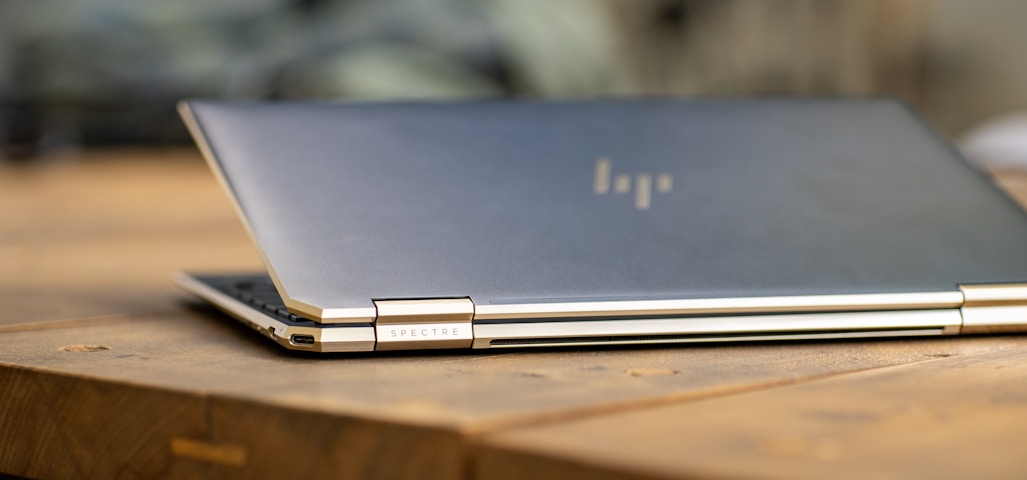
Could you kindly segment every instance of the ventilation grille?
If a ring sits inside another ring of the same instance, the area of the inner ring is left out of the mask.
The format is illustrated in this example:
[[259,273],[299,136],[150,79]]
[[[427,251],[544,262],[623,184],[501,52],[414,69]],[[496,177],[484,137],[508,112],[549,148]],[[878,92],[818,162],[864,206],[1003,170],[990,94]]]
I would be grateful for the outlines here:
[[745,341],[800,340],[858,338],[943,335],[943,330],[939,328],[929,328],[915,329],[901,328],[903,329],[849,330],[813,331],[793,332],[748,332],[713,334],[626,335],[622,336],[587,336],[565,337],[521,338],[492,339],[489,346],[502,347],[589,344],[629,343],[665,343]]

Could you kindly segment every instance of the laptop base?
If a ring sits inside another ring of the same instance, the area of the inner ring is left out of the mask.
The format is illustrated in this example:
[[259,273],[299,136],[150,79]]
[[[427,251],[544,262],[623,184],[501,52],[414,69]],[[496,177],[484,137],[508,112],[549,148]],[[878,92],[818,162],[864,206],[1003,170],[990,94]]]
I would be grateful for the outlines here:
[[[689,316],[606,319],[571,318],[534,321],[488,321],[471,323],[469,349],[480,349],[598,345],[657,344],[898,337],[946,335],[959,333],[963,322],[960,309],[948,308],[925,310],[900,310],[778,314]],[[412,350],[434,348],[454,348],[452,343],[410,342],[399,344],[378,339],[375,324],[362,322],[321,324],[288,311],[267,275],[200,275],[181,274],[177,281],[181,287],[202,298],[284,347],[292,350],[329,353],[386,350]],[[413,330],[433,328],[433,323],[407,324],[402,335],[410,335]]]

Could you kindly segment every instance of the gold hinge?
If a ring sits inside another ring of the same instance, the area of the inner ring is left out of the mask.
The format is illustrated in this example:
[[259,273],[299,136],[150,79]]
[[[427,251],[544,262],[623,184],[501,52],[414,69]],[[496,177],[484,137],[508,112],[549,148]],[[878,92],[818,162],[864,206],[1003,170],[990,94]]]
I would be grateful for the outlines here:
[[1000,333],[1027,332],[1027,284],[984,284],[980,285],[959,285],[964,297],[964,302],[961,311],[963,322],[961,333]]
[[453,348],[469,348],[473,342],[472,321],[475,307],[469,298],[450,299],[400,300],[374,300],[377,311],[375,326],[377,341],[375,350],[399,350]]

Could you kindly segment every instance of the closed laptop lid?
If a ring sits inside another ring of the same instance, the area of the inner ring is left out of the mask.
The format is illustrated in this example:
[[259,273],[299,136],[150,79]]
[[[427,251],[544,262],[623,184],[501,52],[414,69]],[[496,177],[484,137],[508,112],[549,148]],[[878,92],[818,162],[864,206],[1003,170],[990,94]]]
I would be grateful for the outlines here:
[[317,317],[355,317],[374,308],[373,300],[469,297],[475,305],[958,291],[957,284],[1027,281],[1027,216],[901,105],[887,100],[854,100],[701,100],[689,101],[483,102],[436,104],[189,103],[183,109],[202,146],[229,189],[287,305]]

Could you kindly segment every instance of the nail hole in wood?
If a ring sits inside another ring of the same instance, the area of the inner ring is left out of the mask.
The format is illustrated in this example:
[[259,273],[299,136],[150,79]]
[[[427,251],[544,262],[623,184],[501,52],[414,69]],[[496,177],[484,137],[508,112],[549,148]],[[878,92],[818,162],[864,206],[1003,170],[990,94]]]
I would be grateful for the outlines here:
[[70,345],[61,347],[57,350],[65,352],[86,352],[105,351],[110,350],[110,347],[99,345]]
[[626,370],[625,373],[630,376],[638,377],[649,376],[658,376],[675,375],[679,372],[677,370],[661,368],[635,368]]

